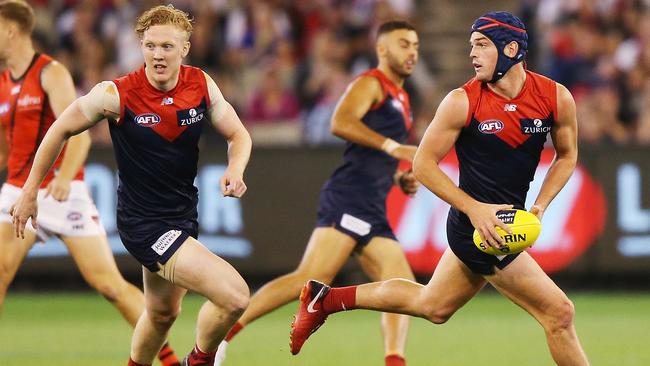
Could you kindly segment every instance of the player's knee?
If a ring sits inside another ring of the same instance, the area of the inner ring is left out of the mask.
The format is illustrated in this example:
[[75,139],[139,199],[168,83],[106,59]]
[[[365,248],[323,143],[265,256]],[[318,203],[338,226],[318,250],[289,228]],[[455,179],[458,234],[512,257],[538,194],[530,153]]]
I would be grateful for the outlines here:
[[250,299],[250,291],[246,283],[243,279],[239,279],[233,283],[226,299],[223,299],[226,301],[221,301],[222,306],[227,313],[236,318],[238,318],[245,311],[248,306]]
[[443,324],[447,322],[455,312],[451,309],[447,309],[442,307],[429,304],[424,306],[423,314],[426,319],[435,324]]
[[154,309],[147,309],[147,315],[152,323],[157,327],[163,328],[167,328],[171,327],[174,322],[177,318],[181,311],[180,307],[176,308]]
[[120,285],[117,283],[111,283],[110,281],[100,280],[90,280],[89,283],[91,287],[92,287],[102,296],[108,301],[112,303],[117,302],[119,298],[120,294]]
[[435,324],[443,324],[447,322],[451,317],[452,314],[438,311],[431,311],[425,313],[426,319]]
[[546,328],[550,331],[558,331],[566,329],[572,327],[575,314],[575,309],[574,304],[568,298],[564,298],[559,300],[551,307],[548,316],[549,320],[547,323]]
[[244,312],[249,305],[250,297],[249,291],[247,287],[244,289],[239,289],[234,291],[230,294],[229,299],[226,305],[226,309],[231,316],[235,318],[239,318]]

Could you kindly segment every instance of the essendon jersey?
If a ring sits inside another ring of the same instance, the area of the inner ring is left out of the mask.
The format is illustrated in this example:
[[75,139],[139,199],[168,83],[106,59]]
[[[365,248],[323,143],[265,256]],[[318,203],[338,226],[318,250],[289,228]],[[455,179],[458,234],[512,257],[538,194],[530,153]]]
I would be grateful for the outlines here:
[[491,91],[486,84],[473,79],[463,86],[469,100],[469,110],[466,123],[460,134],[455,146],[460,166],[460,187],[471,196],[481,202],[499,204],[512,204],[517,208],[523,209],[529,185],[533,179],[547,135],[552,131],[557,115],[557,99],[556,84],[553,80],[526,70],[526,78],[523,88],[515,99],[506,99]]
[[[371,148],[350,142],[348,142],[343,156],[344,162],[334,173],[323,189],[349,194],[349,200],[354,200],[367,205],[374,202],[377,210],[385,211],[385,203],[386,197],[393,183],[393,174],[397,171],[398,161],[384,152]],[[381,84],[383,92],[383,99],[374,105],[362,118],[362,122],[375,132],[401,143],[405,143],[408,135],[408,131],[412,123],[412,119],[409,96],[405,90],[391,81],[378,69],[372,69],[358,76],[370,76],[376,78]]]
[[[53,60],[50,56],[36,53],[25,73],[17,79],[13,78],[7,68],[0,76],[0,120],[2,124],[8,146],[7,177],[7,183],[20,187],[23,186],[30,172],[35,154],[45,134],[56,118],[49,103],[48,97],[41,85],[41,76],[43,69]],[[54,171],[60,166],[64,153],[62,152],[40,187],[44,187],[54,178]],[[83,179],[83,170],[82,168],[74,179]]]
[[197,173],[198,153],[198,141],[204,124],[209,122],[208,107],[210,103],[205,76],[200,69],[188,66],[181,66],[178,83],[173,89],[166,92],[154,88],[146,78],[144,67],[114,81],[119,93],[121,110],[119,120],[109,125],[119,172],[118,203],[118,225],[138,225],[140,219],[154,219],[158,220],[196,218],[198,198],[197,189],[193,183]]

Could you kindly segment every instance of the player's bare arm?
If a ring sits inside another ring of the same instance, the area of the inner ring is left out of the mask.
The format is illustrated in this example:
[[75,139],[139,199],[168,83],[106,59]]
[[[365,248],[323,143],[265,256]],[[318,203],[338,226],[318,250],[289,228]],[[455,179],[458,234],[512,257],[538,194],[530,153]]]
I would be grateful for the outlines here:
[[448,203],[466,214],[483,239],[498,249],[504,240],[495,232],[495,225],[510,233],[510,229],[500,220],[496,218],[496,211],[512,208],[512,205],[504,204],[488,204],[477,201],[459,188],[454,183],[441,169],[438,164],[448,153],[455,143],[465,123],[469,107],[469,103],[465,90],[457,89],[449,93],[441,103],[431,123],[427,129],[415,156],[414,163],[414,169],[415,177],[432,192]]
[[113,83],[109,82],[102,82],[94,87],[88,94],[76,100],[65,109],[49,129],[39,147],[37,152],[28,178],[24,185],[21,195],[11,209],[16,236],[24,238],[24,230],[28,219],[32,217],[32,223],[36,228],[37,205],[36,201],[38,189],[42,181],[60,153],[65,141],[71,137],[85,131],[104,118],[116,118],[119,114],[119,97]]
[[241,197],[246,192],[247,188],[243,180],[243,175],[251,154],[252,142],[249,134],[230,103],[226,101],[216,84],[209,75],[204,73],[206,80],[211,103],[209,109],[211,120],[215,129],[228,141],[228,166],[223,176],[220,181],[220,186],[224,196]]
[[338,103],[334,112],[331,123],[331,132],[337,136],[351,142],[384,151],[391,156],[401,160],[412,161],[417,147],[410,145],[403,145],[374,131],[365,125],[361,120],[366,113],[371,109],[372,105],[381,101],[383,97],[383,92],[379,81],[375,78],[368,76],[364,76],[359,78],[350,85]]
[[[70,138],[62,161],[58,171],[55,177],[47,186],[47,194],[59,201],[63,201],[67,200],[70,189],[70,184],[85,162],[91,142],[90,136],[88,132],[84,132]],[[42,85],[45,92],[48,96],[54,115],[58,118],[63,112],[76,98],[76,94],[72,78],[67,69],[60,62],[53,61],[43,70],[42,79]]]
[[541,219],[545,210],[553,199],[564,186],[572,174],[576,166],[578,153],[577,140],[577,122],[575,101],[567,88],[560,84],[557,84],[557,109],[558,117],[551,132],[551,136],[555,150],[555,157],[546,175],[538,196],[530,211],[536,215]]

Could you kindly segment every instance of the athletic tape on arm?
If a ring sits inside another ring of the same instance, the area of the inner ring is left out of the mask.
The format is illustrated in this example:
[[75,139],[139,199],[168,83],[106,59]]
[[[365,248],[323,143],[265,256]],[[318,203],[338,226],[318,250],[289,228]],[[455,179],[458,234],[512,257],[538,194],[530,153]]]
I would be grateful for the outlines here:
[[224,116],[227,109],[227,102],[223,96],[220,90],[212,78],[208,74],[204,73],[206,79],[207,87],[211,103],[210,107],[210,114],[213,121],[218,121]]
[[94,122],[98,121],[106,117],[107,112],[119,117],[120,109],[120,102],[119,93],[114,83],[110,81],[104,81],[99,83],[87,94],[78,99],[78,104],[85,117]]

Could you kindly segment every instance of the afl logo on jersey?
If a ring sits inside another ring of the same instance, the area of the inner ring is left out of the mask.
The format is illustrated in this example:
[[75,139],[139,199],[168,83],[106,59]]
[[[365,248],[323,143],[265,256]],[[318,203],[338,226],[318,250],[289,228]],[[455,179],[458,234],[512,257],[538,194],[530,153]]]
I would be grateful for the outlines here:
[[500,131],[504,128],[504,124],[502,121],[498,120],[485,120],[487,121],[480,122],[478,126],[478,128],[481,133],[488,134],[494,134]]
[[145,127],[151,127],[157,124],[161,121],[161,119],[157,114],[151,113],[146,113],[135,116],[135,121],[138,126]]

